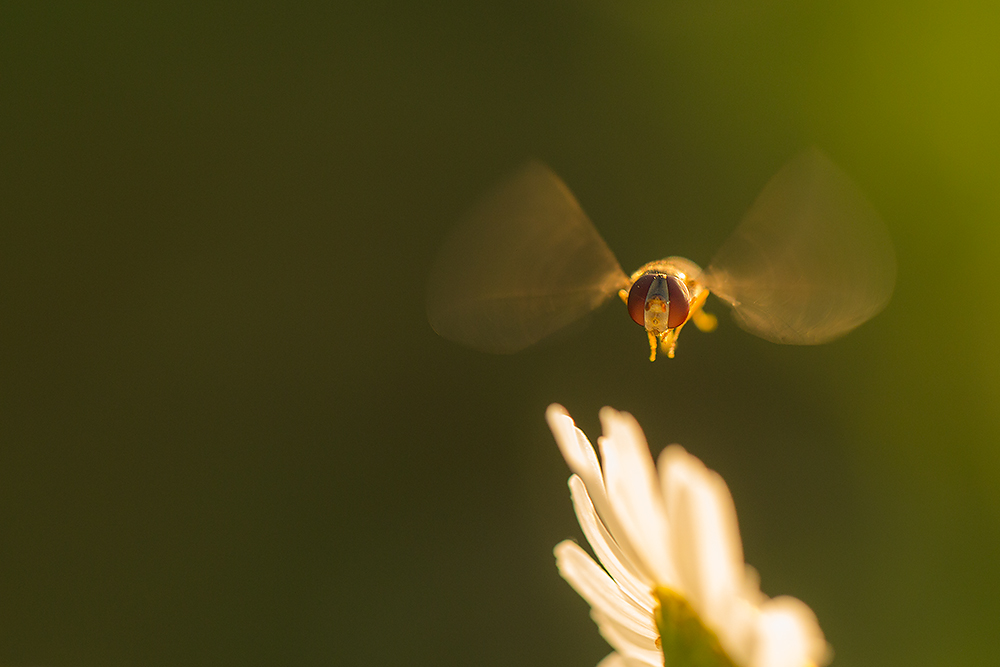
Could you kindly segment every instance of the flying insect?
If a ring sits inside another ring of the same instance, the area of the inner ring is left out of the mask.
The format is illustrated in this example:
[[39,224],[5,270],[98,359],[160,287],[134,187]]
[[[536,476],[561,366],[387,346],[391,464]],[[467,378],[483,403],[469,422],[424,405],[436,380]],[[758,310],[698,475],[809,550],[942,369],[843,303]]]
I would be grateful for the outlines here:
[[817,345],[842,336],[879,313],[889,301],[895,284],[896,262],[892,243],[879,215],[851,179],[815,147],[793,158],[769,181],[729,238],[722,244],[705,269],[681,256],[649,262],[627,275],[567,186],[550,168],[537,161],[527,163],[480,199],[447,238],[433,265],[427,291],[427,315],[434,330],[447,339],[490,353],[515,353],[575,323],[618,294],[632,319],[646,330],[652,362],[659,351],[673,359],[680,332],[689,321],[702,331],[714,330],[718,319],[703,309],[710,293],[729,306],[738,325],[752,334],[780,344]]

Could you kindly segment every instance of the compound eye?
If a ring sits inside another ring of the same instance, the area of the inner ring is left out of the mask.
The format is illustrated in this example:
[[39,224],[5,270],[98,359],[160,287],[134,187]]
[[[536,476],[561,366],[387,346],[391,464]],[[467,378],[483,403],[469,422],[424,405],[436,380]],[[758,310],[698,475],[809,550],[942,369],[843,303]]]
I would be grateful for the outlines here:
[[690,310],[690,293],[685,283],[675,276],[650,273],[642,276],[636,280],[630,288],[627,305],[629,313],[633,320],[641,326],[646,326],[646,312],[649,299],[657,297],[667,305],[668,309],[666,326],[671,329],[681,325],[687,320]]
[[[674,328],[680,326],[687,320],[690,309],[690,293],[685,283],[674,276],[664,276],[667,286],[669,301],[668,328]],[[630,294],[630,310],[631,308],[631,292]]]
[[630,316],[635,322],[641,326],[645,326],[645,308],[646,298],[650,287],[655,277],[655,274],[646,274],[635,280],[631,287],[628,295],[627,306]]

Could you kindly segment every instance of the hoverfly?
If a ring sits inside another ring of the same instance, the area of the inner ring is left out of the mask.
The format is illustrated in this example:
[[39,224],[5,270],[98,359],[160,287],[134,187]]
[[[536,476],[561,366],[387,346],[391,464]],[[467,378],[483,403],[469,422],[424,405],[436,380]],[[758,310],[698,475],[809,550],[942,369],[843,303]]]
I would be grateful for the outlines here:
[[768,182],[739,225],[703,270],[689,259],[674,257],[653,261],[627,275],[563,181],[543,163],[529,162],[483,197],[450,235],[435,260],[428,285],[427,310],[431,326],[443,337],[486,352],[514,353],[572,324],[618,293],[633,320],[646,329],[652,361],[659,349],[672,359],[680,332],[691,320],[701,331],[712,331],[718,320],[702,309],[710,292],[729,305],[740,328],[776,343],[807,345],[824,343],[847,333],[884,309],[895,284],[896,264],[892,243],[878,214],[853,182],[818,149],[810,149],[791,160]]

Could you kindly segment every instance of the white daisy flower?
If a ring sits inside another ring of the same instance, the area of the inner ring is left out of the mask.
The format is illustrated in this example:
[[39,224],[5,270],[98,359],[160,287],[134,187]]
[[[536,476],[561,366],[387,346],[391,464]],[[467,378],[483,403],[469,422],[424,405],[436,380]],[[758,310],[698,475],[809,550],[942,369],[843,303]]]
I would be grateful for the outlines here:
[[604,638],[616,649],[598,667],[813,667],[829,660],[829,650],[813,612],[802,601],[789,597],[768,598],[760,590],[756,572],[744,563],[734,504],[724,479],[678,445],[667,446],[655,467],[644,436],[633,416],[606,407],[599,413],[605,435],[598,440],[603,464],[599,463],[592,445],[563,407],[555,404],[547,409],[547,420],[572,473],[569,484],[576,515],[600,565],[573,541],[566,540],[554,548],[560,573],[592,607],[591,614]]

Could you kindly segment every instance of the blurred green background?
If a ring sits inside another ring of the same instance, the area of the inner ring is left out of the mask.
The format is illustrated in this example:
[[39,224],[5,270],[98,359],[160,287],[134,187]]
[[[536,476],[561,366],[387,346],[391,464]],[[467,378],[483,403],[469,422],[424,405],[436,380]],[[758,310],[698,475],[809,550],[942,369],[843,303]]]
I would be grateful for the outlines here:
[[[560,539],[579,536],[564,483],[569,474],[542,419],[547,404],[561,401],[593,438],[603,404],[635,413],[655,450],[678,441],[724,476],[735,495],[748,561],[760,570],[765,593],[797,595],[814,608],[841,665],[995,664],[1000,601],[1000,368],[995,301],[1000,285],[1000,12],[992,2],[853,2],[712,2],[304,3],[267,9],[256,5],[4,2],[0,17],[0,665],[593,665],[607,652],[580,599],[556,574],[551,549]],[[780,164],[810,143],[820,146],[857,181],[883,215],[897,245],[900,279],[886,312],[839,342],[816,348],[781,347],[753,338],[723,317],[717,333],[685,332],[676,359],[648,363],[645,336],[614,303],[574,334],[508,358],[478,354],[436,337],[424,319],[423,285],[436,248],[463,210],[498,178],[531,156],[546,160],[567,181],[626,269],[674,253],[705,263]]]

